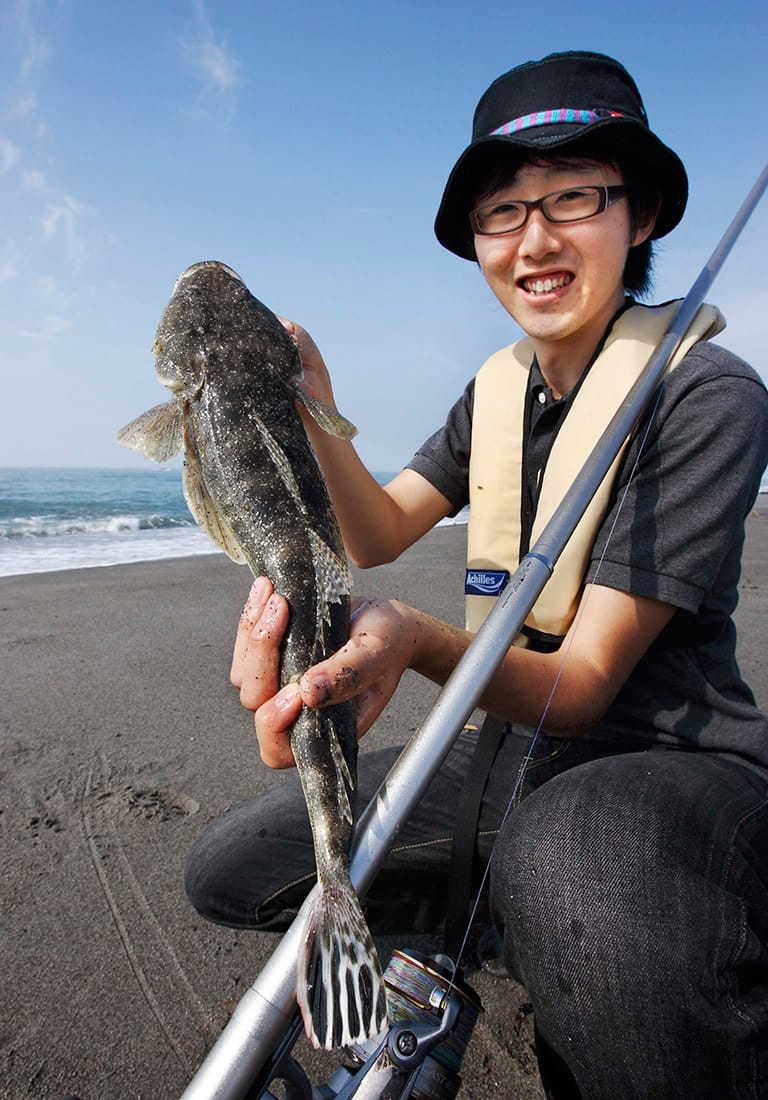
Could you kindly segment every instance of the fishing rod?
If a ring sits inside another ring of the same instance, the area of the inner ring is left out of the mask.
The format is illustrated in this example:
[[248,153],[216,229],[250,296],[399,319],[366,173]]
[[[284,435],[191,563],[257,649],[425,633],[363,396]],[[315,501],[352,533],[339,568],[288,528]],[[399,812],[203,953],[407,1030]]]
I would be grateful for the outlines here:
[[[768,186],[767,164],[688,292],[681,301],[655,351],[609,423],[534,546],[527,553],[445,685],[433,707],[363,813],[356,829],[350,863],[350,878],[361,896],[372,882],[399,829],[418,804],[523,625],[550,576],[559,557],[608,470],[648,404],[720,269]],[[301,1031],[295,1008],[295,964],[311,894],[183,1093],[182,1100],[268,1100],[273,1095],[266,1090],[274,1077],[286,1080],[287,1096],[301,1100],[318,1095],[344,1100],[348,1097],[383,1096],[384,1091],[365,1092],[365,1078],[385,1047],[392,1061],[402,1060],[403,1088],[386,1096],[409,1097],[418,1063],[457,1023],[456,992],[450,982],[441,987],[438,975],[434,982],[434,1024],[405,1027],[399,1022],[363,1062],[357,1079],[345,1079],[314,1094],[303,1071],[290,1058],[290,1051]],[[425,968],[432,979],[440,968],[440,961]]]

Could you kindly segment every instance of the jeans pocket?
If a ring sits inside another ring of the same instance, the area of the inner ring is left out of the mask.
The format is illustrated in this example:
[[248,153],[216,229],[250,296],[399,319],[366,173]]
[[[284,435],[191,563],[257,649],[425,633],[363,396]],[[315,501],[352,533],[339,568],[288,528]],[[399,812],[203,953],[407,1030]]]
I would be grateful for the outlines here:
[[558,738],[547,735],[539,735],[535,744],[531,746],[522,760],[523,782],[519,784],[515,800],[516,805],[527,794],[572,765],[569,761],[573,753],[574,739]]

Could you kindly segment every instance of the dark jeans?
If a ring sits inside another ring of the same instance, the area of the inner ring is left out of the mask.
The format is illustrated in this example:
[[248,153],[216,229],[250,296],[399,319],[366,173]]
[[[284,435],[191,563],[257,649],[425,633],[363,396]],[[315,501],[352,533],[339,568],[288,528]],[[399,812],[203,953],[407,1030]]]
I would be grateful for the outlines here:
[[[768,778],[759,770],[720,755],[672,750],[620,751],[618,745],[544,737],[538,743],[519,801],[500,833],[491,860],[490,907],[503,938],[506,967],[527,989],[534,1006],[541,1077],[551,1100],[754,1100],[768,1096]],[[233,926],[280,930],[289,924],[314,878],[314,860],[303,796],[296,782],[288,780],[254,801],[238,805],[208,826],[189,853],[185,884],[192,904],[207,918]],[[443,919],[454,813],[475,742],[463,735],[411,820],[406,824],[365,902],[374,932],[434,931]],[[479,851],[488,860],[528,740],[511,733],[505,740],[489,778],[480,819]],[[359,769],[360,804],[370,797],[398,753],[395,749],[361,755]]]

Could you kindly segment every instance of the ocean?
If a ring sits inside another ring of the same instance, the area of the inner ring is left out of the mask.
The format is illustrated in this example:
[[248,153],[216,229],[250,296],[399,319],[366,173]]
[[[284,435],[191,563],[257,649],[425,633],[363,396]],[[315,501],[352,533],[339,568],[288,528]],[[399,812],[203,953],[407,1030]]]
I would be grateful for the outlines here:
[[[221,552],[193,520],[183,496],[179,466],[139,469],[0,468],[0,576],[6,576],[110,565]],[[386,481],[391,474],[375,474],[380,483]]]
[[[0,576],[7,576],[138,562],[221,552],[193,520],[183,496],[180,467],[151,467],[139,469],[0,468]],[[467,523],[467,509],[443,523]],[[382,484],[393,475],[382,472],[374,474]],[[760,492],[768,493],[768,484],[764,484]]]

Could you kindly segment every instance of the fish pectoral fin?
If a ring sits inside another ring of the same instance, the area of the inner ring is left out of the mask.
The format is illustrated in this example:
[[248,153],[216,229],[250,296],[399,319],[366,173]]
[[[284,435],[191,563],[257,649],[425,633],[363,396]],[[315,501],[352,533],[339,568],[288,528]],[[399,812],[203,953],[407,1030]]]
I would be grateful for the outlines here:
[[386,994],[379,959],[358,899],[348,876],[336,876],[333,886],[318,887],[307,909],[305,926],[297,962],[297,999],[303,1018],[307,1035],[316,1048],[329,1050],[375,1038],[382,1034],[387,1024]]
[[329,607],[331,603],[338,603],[349,594],[352,586],[352,577],[347,559],[340,557],[310,528],[308,533],[315,576],[316,606],[316,631],[318,639],[323,639],[325,629],[330,623]]
[[185,461],[183,473],[183,487],[185,499],[196,522],[223,551],[234,561],[239,564],[246,564],[246,559],[239,542],[227,520],[221,514],[207,489],[196,453],[193,448],[188,448],[185,454]]
[[357,427],[335,410],[307,394],[297,386],[296,394],[298,398],[318,424],[327,433],[340,439],[351,440],[357,433]]
[[183,405],[175,398],[167,402],[150,409],[122,428],[117,434],[117,440],[123,446],[142,452],[153,461],[166,462],[181,450],[183,434]]
[[301,493],[288,458],[262,419],[255,412],[251,411],[250,416],[251,420],[256,427],[263,443],[273,463],[275,470],[292,498],[301,506],[302,502]]

